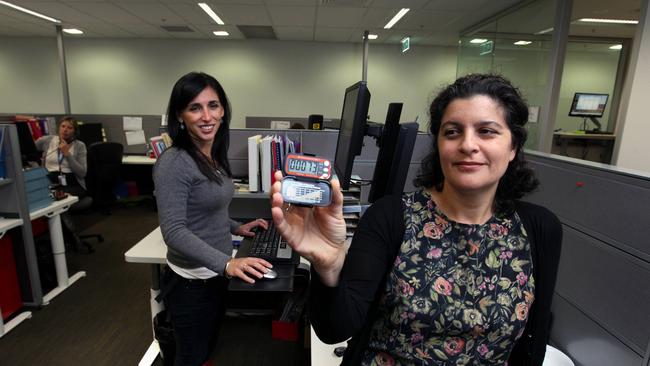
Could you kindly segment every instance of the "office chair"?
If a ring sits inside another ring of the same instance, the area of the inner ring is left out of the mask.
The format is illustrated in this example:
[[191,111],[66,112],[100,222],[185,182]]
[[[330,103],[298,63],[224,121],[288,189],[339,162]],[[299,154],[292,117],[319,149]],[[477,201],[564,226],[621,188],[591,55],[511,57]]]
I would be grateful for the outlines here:
[[110,207],[116,200],[115,189],[120,180],[120,175],[123,151],[123,145],[113,142],[98,142],[90,145],[88,149],[87,159],[88,167],[86,178],[87,189],[93,201],[93,206],[106,214],[110,214]]
[[[99,142],[89,145],[87,156],[87,173],[85,178],[88,195],[72,206],[70,211],[75,212],[86,211],[94,208],[105,214],[110,214],[110,206],[116,199],[114,192],[115,187],[120,180],[120,172],[122,160],[123,147],[120,143],[106,142]],[[75,252],[80,244],[84,245],[91,254],[95,250],[86,239],[95,239],[99,242],[103,242],[105,238],[100,234],[91,234],[77,235],[74,230],[74,226],[71,222],[66,224],[73,236],[72,241]]]

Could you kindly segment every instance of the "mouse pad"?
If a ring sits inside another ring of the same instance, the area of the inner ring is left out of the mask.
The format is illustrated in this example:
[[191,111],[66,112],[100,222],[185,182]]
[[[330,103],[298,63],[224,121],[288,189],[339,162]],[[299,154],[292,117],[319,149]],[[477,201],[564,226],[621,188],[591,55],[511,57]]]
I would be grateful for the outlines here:
[[275,264],[273,268],[279,276],[275,279],[259,279],[253,284],[249,284],[238,278],[231,279],[228,287],[229,291],[264,291],[289,292],[293,291],[293,286],[295,270],[295,266],[291,264]]

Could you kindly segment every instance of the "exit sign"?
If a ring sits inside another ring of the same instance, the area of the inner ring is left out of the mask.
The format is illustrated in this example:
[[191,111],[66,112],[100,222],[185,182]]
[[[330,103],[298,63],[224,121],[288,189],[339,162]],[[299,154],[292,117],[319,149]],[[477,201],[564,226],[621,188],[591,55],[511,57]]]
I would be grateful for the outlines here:
[[410,37],[404,37],[401,41],[401,49],[402,53],[407,52],[410,48]]
[[481,44],[480,45],[480,51],[479,55],[484,55],[489,54],[493,52],[494,44],[494,42],[490,40]]

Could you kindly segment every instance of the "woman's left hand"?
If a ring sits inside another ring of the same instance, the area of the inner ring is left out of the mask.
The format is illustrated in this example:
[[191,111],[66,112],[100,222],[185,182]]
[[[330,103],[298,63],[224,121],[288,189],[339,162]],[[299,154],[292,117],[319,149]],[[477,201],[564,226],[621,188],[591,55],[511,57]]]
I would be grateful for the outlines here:
[[255,236],[255,232],[251,231],[254,227],[261,227],[265,230],[268,229],[268,225],[269,225],[267,221],[263,219],[257,219],[252,221],[245,224],[239,226],[234,233],[234,234],[243,236],[247,237],[251,237]]

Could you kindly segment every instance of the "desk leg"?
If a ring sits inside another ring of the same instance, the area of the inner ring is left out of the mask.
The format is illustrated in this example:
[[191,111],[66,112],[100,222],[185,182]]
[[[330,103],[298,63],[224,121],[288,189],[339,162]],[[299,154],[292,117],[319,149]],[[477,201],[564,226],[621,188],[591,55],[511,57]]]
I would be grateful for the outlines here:
[[83,271],[78,272],[69,278],[68,275],[67,264],[65,256],[65,247],[61,223],[61,219],[59,214],[56,214],[48,218],[48,223],[56,273],[58,286],[47,294],[43,296],[43,304],[47,305],[51,299],[55,297],[68,287],[87,274]]
[[5,324],[3,321],[2,317],[0,315],[0,338],[6,334],[19,324],[24,321],[32,317],[32,313],[30,312],[23,312],[18,315]]
[[160,312],[164,310],[164,302],[158,303],[155,299],[160,292],[161,266],[158,264],[152,264],[152,285],[150,289],[150,300],[151,318],[153,341],[144,355],[138,364],[138,366],[148,366],[152,365],[156,358],[160,353],[160,349],[157,341],[155,338],[155,332],[153,326],[154,317]]

